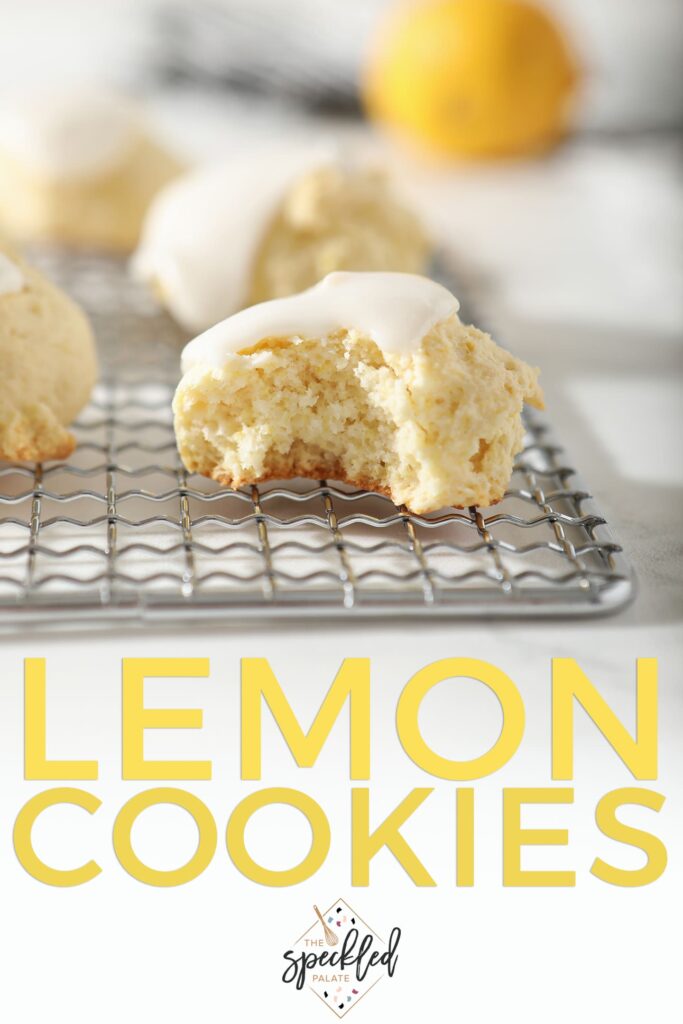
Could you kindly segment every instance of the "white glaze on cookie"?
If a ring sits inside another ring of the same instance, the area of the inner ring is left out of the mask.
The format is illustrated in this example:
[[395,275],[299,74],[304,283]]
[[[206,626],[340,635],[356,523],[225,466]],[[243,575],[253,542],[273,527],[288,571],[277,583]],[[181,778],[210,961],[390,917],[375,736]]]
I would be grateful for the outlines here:
[[164,302],[177,320],[189,330],[199,331],[241,308],[249,292],[250,275],[258,247],[290,186],[306,171],[335,162],[332,148],[305,149],[275,149],[240,155],[216,165],[191,171],[165,188],[153,203],[144,225],[141,243],[132,260],[133,273],[162,294]]
[[30,172],[50,180],[82,180],[102,174],[122,163],[140,131],[140,124],[134,107],[121,97],[86,90],[77,92],[38,96],[4,111],[0,117],[0,149]]
[[432,328],[459,311],[459,301],[443,286],[427,278],[410,274],[377,272],[373,273],[336,272],[329,275],[317,285],[297,295],[260,304],[241,311],[198,336],[185,347],[182,356],[183,374],[196,365],[222,367],[230,356],[252,347],[262,340],[272,338],[322,338],[343,329],[355,330],[370,338],[384,351],[398,353],[415,351]]
[[0,251],[0,296],[8,294],[12,294],[20,292],[23,288],[25,284],[25,279],[20,267],[6,255]]

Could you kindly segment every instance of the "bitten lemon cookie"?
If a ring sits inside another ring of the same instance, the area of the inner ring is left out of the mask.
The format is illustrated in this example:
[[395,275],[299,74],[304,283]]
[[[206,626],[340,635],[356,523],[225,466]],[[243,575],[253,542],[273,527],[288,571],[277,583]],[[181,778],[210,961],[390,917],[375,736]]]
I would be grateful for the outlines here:
[[20,259],[6,245],[0,248],[0,460],[46,460],[67,458],[76,443],[67,427],[88,400],[97,375],[95,348],[89,323],[81,309],[63,293]]
[[396,198],[385,175],[376,171],[343,168],[326,157],[303,153],[274,151],[251,154],[224,164],[192,171],[167,187],[152,204],[132,266],[135,274],[147,283],[181,324],[193,332],[205,329],[247,305],[301,291],[335,270],[422,272],[430,249],[417,217]]
[[145,213],[154,194],[181,170],[177,161],[150,137],[136,107],[120,97],[91,93],[73,93],[44,97],[4,111],[0,119],[0,226],[11,236],[21,240],[36,240],[115,251],[131,251],[136,245]]
[[389,273],[334,273],[305,293],[248,308],[194,339],[183,351],[183,376],[174,399],[175,428],[180,453],[187,468],[234,487],[275,478],[329,477],[384,494],[418,514],[448,506],[490,505],[502,499],[510,480],[514,457],[523,445],[522,407],[525,401],[542,408],[538,372],[497,346],[488,335],[459,321],[457,300],[447,289],[421,276]]

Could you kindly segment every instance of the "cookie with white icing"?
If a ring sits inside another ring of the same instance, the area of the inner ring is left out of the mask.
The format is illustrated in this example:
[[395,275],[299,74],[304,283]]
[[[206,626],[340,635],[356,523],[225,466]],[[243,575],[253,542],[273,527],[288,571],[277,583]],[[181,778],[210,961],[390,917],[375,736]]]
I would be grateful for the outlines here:
[[429,255],[429,245],[418,219],[394,194],[383,172],[343,167],[328,153],[276,148],[271,151],[256,150],[220,164],[191,171],[164,189],[151,206],[132,265],[135,275],[145,281],[181,324],[194,332],[208,328],[245,306],[305,290],[334,270],[423,272]]
[[543,407],[537,371],[498,347],[488,335],[459,321],[457,300],[447,289],[423,277],[396,273],[334,273],[306,293],[248,308],[202,334],[187,345],[182,356],[183,375],[174,399],[175,428],[180,454],[188,471],[201,473],[231,487],[294,477],[332,478],[384,494],[418,514],[449,506],[491,505],[502,498],[511,478],[514,456],[523,446],[522,409],[524,402]]
[[146,211],[156,192],[181,170],[179,162],[151,137],[136,107],[121,97],[93,92],[76,92],[42,96],[2,110],[0,117],[0,227],[9,235],[23,241],[45,241],[72,246],[127,252],[135,248]]
[[97,374],[94,340],[88,320],[78,305],[3,245],[0,253],[0,459],[40,461],[65,458],[73,451],[75,440],[67,428],[89,399]]

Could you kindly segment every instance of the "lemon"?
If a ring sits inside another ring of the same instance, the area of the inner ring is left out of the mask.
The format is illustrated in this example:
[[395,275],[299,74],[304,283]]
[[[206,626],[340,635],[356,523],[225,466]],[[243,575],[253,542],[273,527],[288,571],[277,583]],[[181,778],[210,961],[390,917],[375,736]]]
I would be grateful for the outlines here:
[[569,106],[578,78],[576,62],[560,30],[543,9],[523,0],[424,0],[390,10],[373,45],[366,68],[364,95],[369,113],[392,129],[432,152],[448,156],[491,157],[531,153],[553,144],[567,129]]

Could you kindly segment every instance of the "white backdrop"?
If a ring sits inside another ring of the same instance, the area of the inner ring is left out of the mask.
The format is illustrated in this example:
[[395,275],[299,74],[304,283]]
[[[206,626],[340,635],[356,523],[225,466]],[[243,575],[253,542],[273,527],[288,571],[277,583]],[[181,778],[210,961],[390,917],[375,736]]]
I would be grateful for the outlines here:
[[[683,5],[677,0],[542,0],[558,15],[572,38],[587,72],[581,119],[586,126],[614,129],[683,124]],[[92,76],[118,80],[146,62],[155,44],[149,12],[162,7],[165,0],[0,0],[3,30],[0,34],[0,91],[32,86],[38,80],[54,83],[55,79],[78,80]],[[347,0],[340,6],[337,0],[213,0],[238,13],[241,22],[256,27],[266,18],[299,36],[308,32],[319,50],[310,52],[313,65],[318,61],[323,74],[325,62],[355,68],[376,15],[395,0]],[[200,7],[187,0],[185,8]],[[279,59],[276,52],[267,59]],[[258,37],[253,42],[258,53]]]

